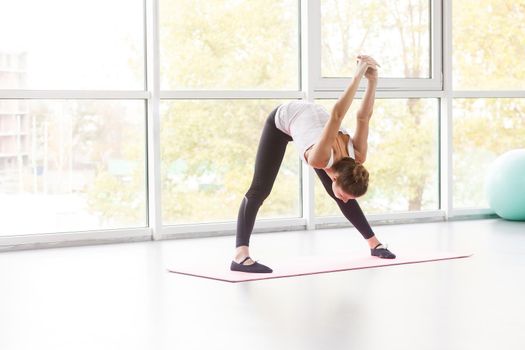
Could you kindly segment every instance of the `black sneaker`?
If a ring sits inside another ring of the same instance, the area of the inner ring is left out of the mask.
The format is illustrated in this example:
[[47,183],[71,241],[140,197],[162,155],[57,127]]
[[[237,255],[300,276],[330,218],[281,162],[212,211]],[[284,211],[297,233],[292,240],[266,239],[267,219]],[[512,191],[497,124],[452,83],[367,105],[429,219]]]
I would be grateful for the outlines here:
[[382,244],[378,244],[376,247],[371,249],[371,255],[374,256],[384,259],[395,259],[396,255],[391,252],[387,249],[387,246],[383,246]]
[[250,265],[243,265],[243,263],[247,260],[251,258],[248,255],[241,263],[237,263],[234,261],[232,261],[230,269],[232,271],[236,271],[254,273],[270,273],[274,271],[270,268],[264,265],[257,262],[257,261]]

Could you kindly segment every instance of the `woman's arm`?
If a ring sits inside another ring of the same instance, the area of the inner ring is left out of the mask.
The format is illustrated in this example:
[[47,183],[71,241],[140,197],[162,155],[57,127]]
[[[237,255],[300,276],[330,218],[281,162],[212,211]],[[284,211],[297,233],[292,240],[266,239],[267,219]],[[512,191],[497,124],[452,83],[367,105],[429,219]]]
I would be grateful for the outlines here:
[[355,162],[362,164],[365,162],[367,155],[368,138],[369,128],[369,121],[372,115],[375,96],[375,92],[377,84],[377,81],[373,81],[369,80],[363,101],[360,108],[357,113],[356,128],[352,141],[354,149],[355,157]]
[[368,69],[365,73],[365,77],[368,81],[368,82],[364,97],[360,107],[357,113],[356,130],[352,141],[353,143],[355,154],[355,161],[361,164],[365,162],[367,154],[367,146],[369,125],[369,121],[372,116],[378,77],[377,69]]
[[371,65],[370,60],[359,60],[357,68],[351,83],[344,92],[332,109],[330,118],[324,128],[319,140],[312,148],[305,152],[305,157],[309,165],[315,168],[323,169],[327,164],[331,155],[331,147],[337,135],[343,120],[353,100],[361,79],[363,75]]
[[[357,119],[364,119],[369,120],[372,115],[375,98],[375,94],[377,86],[377,77],[375,78],[368,78],[368,82],[364,97],[362,101],[361,105],[357,113]],[[373,70],[376,71],[378,70]]]

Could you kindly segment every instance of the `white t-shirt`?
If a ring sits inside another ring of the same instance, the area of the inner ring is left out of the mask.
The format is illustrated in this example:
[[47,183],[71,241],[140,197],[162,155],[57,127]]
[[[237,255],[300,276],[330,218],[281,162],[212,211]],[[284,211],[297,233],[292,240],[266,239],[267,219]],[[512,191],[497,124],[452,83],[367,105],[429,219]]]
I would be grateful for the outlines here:
[[[323,106],[305,101],[291,101],[278,107],[275,117],[275,123],[277,128],[286,134],[292,137],[298,152],[301,159],[306,162],[304,155],[306,150],[318,142],[324,128],[330,117],[329,113]],[[354,150],[350,137],[347,147],[350,157],[355,159]],[[333,164],[333,150],[332,148],[331,158],[325,168],[330,168]],[[347,129],[340,128],[341,132],[350,135]]]

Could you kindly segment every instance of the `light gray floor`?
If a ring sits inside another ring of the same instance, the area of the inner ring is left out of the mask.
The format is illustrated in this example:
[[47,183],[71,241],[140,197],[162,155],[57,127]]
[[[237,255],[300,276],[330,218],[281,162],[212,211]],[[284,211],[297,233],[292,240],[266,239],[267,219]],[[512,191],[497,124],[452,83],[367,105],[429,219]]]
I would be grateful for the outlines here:
[[[0,349],[230,349],[254,350],[263,349],[463,349],[525,349],[525,224],[500,220],[481,220],[442,223],[382,226],[374,228],[378,237],[389,244],[394,252],[414,252],[422,250],[453,250],[474,252],[474,257],[449,261],[397,266],[234,284],[167,273],[165,268],[180,259],[207,259],[228,266],[233,251],[234,237],[135,243],[0,253]],[[264,263],[297,255],[328,254],[347,250],[351,254],[363,254],[367,248],[354,228],[303,232],[256,234],[252,236],[252,256]]]

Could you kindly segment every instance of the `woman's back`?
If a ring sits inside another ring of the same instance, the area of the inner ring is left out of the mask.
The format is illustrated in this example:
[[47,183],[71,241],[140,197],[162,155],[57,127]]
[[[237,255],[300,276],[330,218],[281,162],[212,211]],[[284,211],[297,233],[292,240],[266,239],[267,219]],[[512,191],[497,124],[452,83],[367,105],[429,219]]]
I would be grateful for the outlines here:
[[[301,159],[305,160],[304,155],[305,151],[307,150],[319,140],[324,128],[330,117],[329,113],[325,107],[320,105],[305,101],[291,101],[280,106],[277,111],[275,118],[275,123],[277,128],[286,134],[292,137],[298,152]],[[341,127],[340,131],[348,135],[347,130]]]

